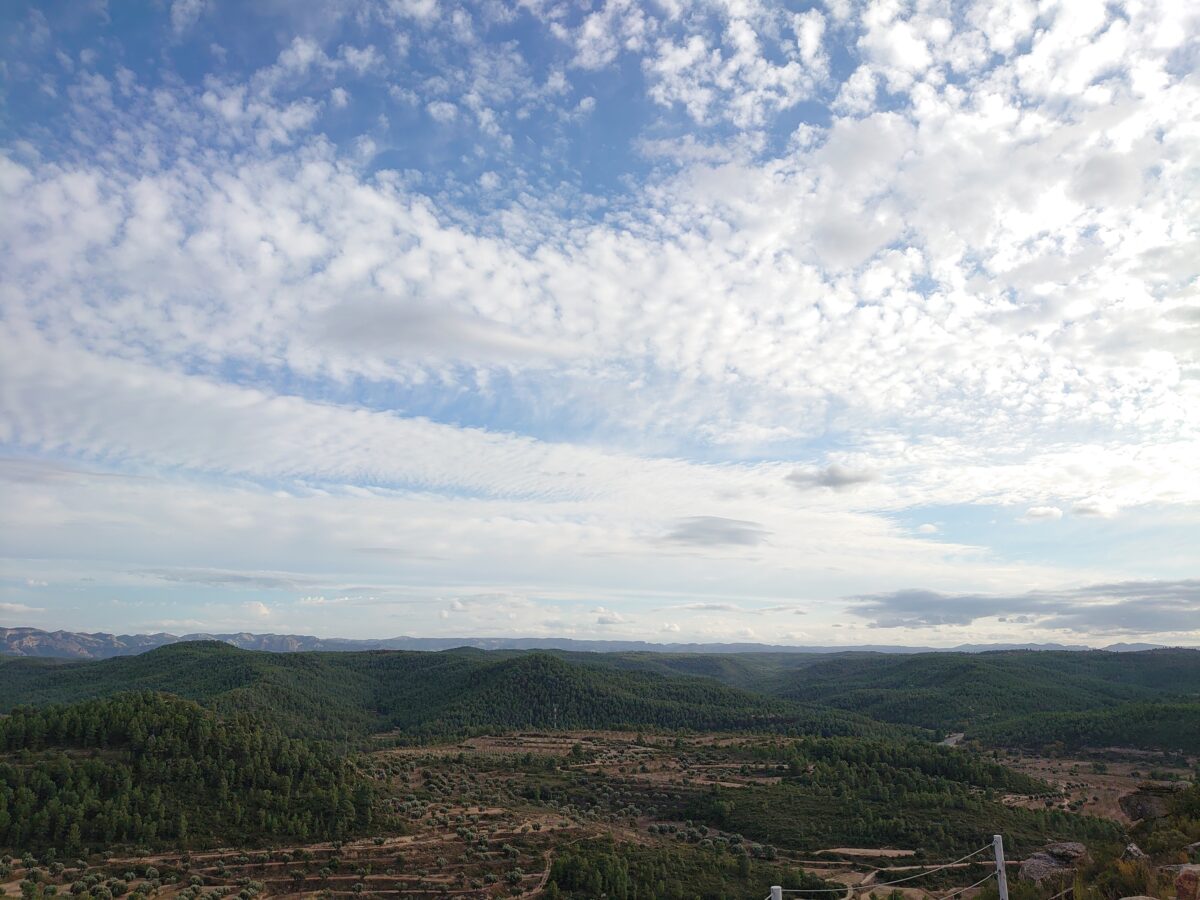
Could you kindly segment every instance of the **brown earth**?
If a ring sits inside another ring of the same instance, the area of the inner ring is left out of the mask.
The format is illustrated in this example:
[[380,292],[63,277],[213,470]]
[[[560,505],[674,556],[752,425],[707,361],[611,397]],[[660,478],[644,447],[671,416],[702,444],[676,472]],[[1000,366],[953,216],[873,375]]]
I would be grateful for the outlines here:
[[[1188,770],[1150,762],[1125,761],[1100,763],[1106,771],[1097,773],[1095,760],[1076,758],[1052,758],[1029,755],[1022,755],[1000,760],[1010,767],[1048,782],[1056,788],[1055,795],[1038,797],[1011,796],[1004,799],[1007,805],[1031,808],[1070,808],[1074,803],[1076,811],[1112,819],[1127,825],[1135,821],[1121,805],[1120,798],[1136,793],[1147,780],[1149,768],[1187,778]],[[1172,782],[1151,782],[1168,788]]]

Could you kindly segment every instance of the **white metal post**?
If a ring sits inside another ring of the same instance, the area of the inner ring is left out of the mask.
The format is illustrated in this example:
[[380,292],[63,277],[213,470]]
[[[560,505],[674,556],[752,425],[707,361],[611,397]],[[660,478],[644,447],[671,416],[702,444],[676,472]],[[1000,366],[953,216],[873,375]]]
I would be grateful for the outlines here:
[[993,840],[998,888],[999,892],[999,900],[1009,900],[1008,888],[1007,884],[1005,866],[1004,851],[1002,835],[995,834]]
[[783,896],[783,890],[781,886],[772,886],[770,889],[770,900],[782,900]]

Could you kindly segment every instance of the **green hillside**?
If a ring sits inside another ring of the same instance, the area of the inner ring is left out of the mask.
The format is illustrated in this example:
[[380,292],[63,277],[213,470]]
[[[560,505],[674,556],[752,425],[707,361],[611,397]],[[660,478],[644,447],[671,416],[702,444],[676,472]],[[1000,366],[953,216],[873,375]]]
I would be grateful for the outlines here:
[[271,727],[248,716],[222,718],[192,702],[148,692],[41,709],[22,708],[0,720],[0,847],[57,847],[75,855],[88,845],[121,843],[252,843],[263,840],[335,838],[370,823],[371,805],[366,787],[340,755],[315,743],[284,737]]
[[804,668],[780,673],[756,686],[772,695],[854,711],[881,720],[947,731],[969,730],[1016,717],[1047,711],[1080,712],[1132,701],[1158,701],[1170,698],[1193,699],[1200,696],[1200,650],[1155,650],[1136,653],[1016,651],[964,654],[941,653],[905,655],[850,654],[824,658]]
[[616,654],[473,650],[268,653],[240,650],[216,641],[169,645],[139,656],[70,663],[11,658],[0,661],[0,712],[22,704],[43,705],[109,696],[121,691],[162,690],[225,712],[246,712],[268,718],[287,733],[345,741],[388,730],[412,740],[499,728],[593,728],[621,726],[719,730],[769,730],[785,734],[862,735],[914,735],[914,728],[940,734],[959,730],[991,742],[1034,746],[1059,740],[1070,747],[1100,742],[1172,749],[1197,749],[1195,705],[1200,703],[1200,650],[1157,650],[1137,653],[1021,651],[980,653],[878,654]]
[[0,712],[22,704],[42,705],[108,696],[121,691],[150,690],[170,692],[227,713],[246,712],[268,717],[289,733],[339,739],[396,729],[411,738],[458,734],[470,730],[524,727],[648,727],[696,729],[767,729],[783,733],[841,735],[893,733],[891,728],[854,714],[758,695],[703,679],[573,662],[545,653],[485,653],[478,651],[271,654],[239,650],[214,641],[167,646],[139,656],[48,667],[37,660],[9,660],[0,665]]
[[1130,702],[1107,708],[1075,712],[1045,712],[1009,719],[971,731],[969,735],[990,744],[1039,748],[1056,743],[1067,749],[1113,746],[1179,751],[1185,754],[1200,754],[1200,702],[1177,703]]

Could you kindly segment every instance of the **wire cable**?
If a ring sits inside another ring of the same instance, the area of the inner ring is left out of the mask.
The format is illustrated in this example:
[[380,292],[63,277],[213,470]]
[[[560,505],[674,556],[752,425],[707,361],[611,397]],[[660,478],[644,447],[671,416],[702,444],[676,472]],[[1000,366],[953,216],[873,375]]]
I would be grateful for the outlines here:
[[982,885],[990,879],[996,876],[994,872],[989,874],[979,881],[974,884],[961,889],[953,893],[938,899],[941,900],[950,900],[970,890]]
[[903,878],[888,882],[874,883],[870,887],[880,887],[903,883],[930,874],[952,867],[974,857],[987,850],[992,849],[992,845],[989,844],[958,860]]
[[[992,848],[993,845],[989,844],[959,859],[894,881],[873,883],[869,885],[860,885],[865,889],[873,889],[879,887],[885,887],[910,881],[951,867],[962,863]],[[830,888],[816,889],[802,889],[785,889],[783,893],[845,893],[846,888],[834,889]],[[859,888],[859,885],[846,886],[853,890]]]

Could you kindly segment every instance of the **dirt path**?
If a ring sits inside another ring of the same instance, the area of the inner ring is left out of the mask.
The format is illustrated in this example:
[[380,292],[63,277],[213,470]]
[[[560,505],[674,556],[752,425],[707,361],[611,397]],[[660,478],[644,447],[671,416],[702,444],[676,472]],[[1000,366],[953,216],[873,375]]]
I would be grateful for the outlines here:
[[548,850],[543,852],[544,870],[536,886],[517,896],[514,900],[527,900],[531,898],[539,896],[546,886],[550,876],[552,861],[552,851]]

